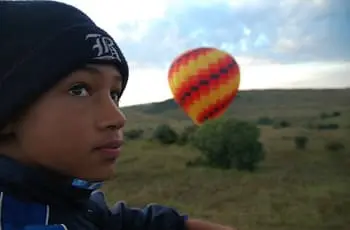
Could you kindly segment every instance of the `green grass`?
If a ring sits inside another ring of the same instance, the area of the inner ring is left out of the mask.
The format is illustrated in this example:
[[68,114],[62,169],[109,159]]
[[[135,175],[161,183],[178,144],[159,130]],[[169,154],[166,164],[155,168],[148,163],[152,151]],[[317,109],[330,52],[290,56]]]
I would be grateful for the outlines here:
[[[272,97],[271,104],[264,102],[269,111],[264,113],[257,104],[240,105],[247,109],[239,113],[245,114],[256,105],[257,109],[248,117],[237,116],[243,119],[254,120],[259,117],[267,115],[291,121],[293,127],[282,129],[276,129],[271,126],[261,126],[262,135],[261,139],[267,152],[266,159],[260,165],[258,170],[252,173],[229,170],[225,171],[200,167],[186,168],[186,162],[196,158],[200,153],[188,146],[164,146],[144,140],[130,141],[124,146],[123,154],[118,163],[115,177],[105,185],[105,189],[109,201],[113,203],[118,200],[124,200],[133,206],[142,206],[148,203],[158,203],[175,207],[192,216],[231,225],[243,230],[350,230],[350,119],[350,104],[346,104],[338,98],[331,103],[321,107],[316,100],[324,100],[328,95],[318,94],[318,96],[304,104],[293,103],[292,99],[288,99],[291,106],[281,111],[276,106]],[[166,118],[160,114],[148,114],[136,107],[129,109],[127,114],[130,118],[128,128],[138,127],[147,129],[151,129],[160,122],[170,124],[179,129],[190,122],[185,119]],[[309,123],[328,122],[319,118],[320,113],[326,111],[342,111],[342,116],[335,118],[330,118],[329,122],[335,123],[341,124],[341,128],[336,130],[325,130],[310,129],[303,127]],[[306,150],[296,150],[292,139],[297,135],[304,135],[310,138],[310,142]],[[346,149],[339,152],[332,152],[325,150],[324,146],[331,141],[339,141],[345,144]],[[251,101],[254,101],[254,93],[250,93]],[[328,96],[327,101],[331,101],[333,96]],[[316,105],[314,107],[306,106],[312,104]]]

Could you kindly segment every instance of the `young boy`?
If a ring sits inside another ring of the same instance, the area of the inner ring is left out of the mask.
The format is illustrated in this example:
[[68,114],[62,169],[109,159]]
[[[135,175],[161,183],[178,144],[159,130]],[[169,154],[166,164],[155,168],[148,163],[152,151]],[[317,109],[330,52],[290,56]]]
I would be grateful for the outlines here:
[[108,179],[112,174],[123,143],[123,128],[126,120],[118,105],[128,79],[128,65],[122,53],[112,38],[104,31],[95,25],[89,17],[74,7],[53,1],[0,1],[0,8],[0,152],[0,230],[78,229],[131,230],[215,230],[227,230],[231,228],[203,221],[190,219],[171,208],[155,205],[149,205],[143,209],[133,209],[120,202],[110,209],[105,203],[103,194],[97,190],[100,186],[100,182]]

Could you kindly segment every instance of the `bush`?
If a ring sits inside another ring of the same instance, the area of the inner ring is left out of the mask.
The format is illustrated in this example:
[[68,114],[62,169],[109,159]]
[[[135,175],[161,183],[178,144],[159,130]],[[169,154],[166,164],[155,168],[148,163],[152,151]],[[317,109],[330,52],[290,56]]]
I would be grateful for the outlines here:
[[230,119],[220,119],[209,121],[198,129],[194,135],[192,143],[197,149],[201,151],[203,160],[205,161],[207,165],[224,169],[235,168],[239,170],[245,170],[254,171],[258,163],[264,159],[264,153],[262,144],[259,141],[260,131],[254,124],[229,118]]
[[267,117],[261,117],[257,120],[257,124],[260,125],[272,125],[274,122],[275,121],[271,118]]
[[206,161],[207,162],[203,157],[198,157],[194,159],[187,162],[186,163],[186,167],[194,167],[198,166],[207,165]]
[[320,114],[320,118],[322,119],[326,119],[330,117],[327,113],[324,112]]
[[344,143],[343,145],[341,142],[335,141],[331,141],[333,142],[330,142],[325,145],[325,149],[329,151],[340,151],[344,149],[345,149]]
[[335,130],[339,128],[339,125],[337,124],[320,124],[316,127],[320,130]]
[[284,121],[280,121],[279,126],[282,128],[286,128],[291,126],[290,122],[283,120]]
[[306,149],[307,145],[309,140],[308,137],[302,136],[296,136],[294,139],[295,144],[296,148],[302,150]]
[[194,125],[190,125],[192,126],[188,126],[184,128],[184,129],[179,136],[178,141],[178,142],[180,145],[184,145],[188,144],[188,143],[192,138],[193,134],[195,133],[198,128],[198,126]]
[[333,117],[338,117],[342,114],[338,111],[334,111],[332,114]]
[[316,126],[313,122],[310,122],[303,124],[303,127],[306,129],[315,129],[316,127]]
[[341,112],[337,111],[332,112],[334,113],[327,114],[329,113],[324,113],[324,112],[320,114],[320,118],[322,119],[326,119],[334,117],[339,117],[341,114]]
[[144,130],[140,129],[134,129],[126,131],[125,130],[124,135],[127,140],[134,140],[142,138],[144,133]]
[[290,122],[289,122],[285,120],[281,120],[283,121],[278,121],[280,122],[275,123],[273,127],[276,129],[281,128],[286,128],[291,126]]
[[167,145],[176,143],[178,139],[178,135],[170,126],[166,124],[162,124],[162,125],[157,126],[153,133],[152,139],[155,140],[156,140],[163,144],[167,144]]

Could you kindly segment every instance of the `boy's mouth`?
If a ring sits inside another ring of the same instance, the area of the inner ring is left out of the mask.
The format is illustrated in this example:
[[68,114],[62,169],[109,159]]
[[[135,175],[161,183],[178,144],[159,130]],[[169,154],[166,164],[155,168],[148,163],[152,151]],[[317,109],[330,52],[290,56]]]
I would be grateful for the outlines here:
[[109,159],[115,159],[120,155],[121,147],[123,143],[123,141],[121,140],[111,140],[113,141],[109,141],[93,149],[96,151],[97,151],[103,156]]

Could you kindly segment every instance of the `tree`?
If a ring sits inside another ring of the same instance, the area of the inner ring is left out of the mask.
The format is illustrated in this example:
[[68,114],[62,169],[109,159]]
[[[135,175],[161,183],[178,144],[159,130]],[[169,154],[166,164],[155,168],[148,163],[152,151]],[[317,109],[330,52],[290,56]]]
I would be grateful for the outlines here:
[[259,142],[260,130],[256,125],[243,121],[239,121],[232,118],[218,119],[210,121],[200,127],[194,135],[193,138],[193,145],[202,153],[203,159],[208,165],[225,169],[234,168],[241,170],[245,170],[254,171],[258,163],[264,159],[264,153],[262,144]]
[[144,130],[140,129],[130,129],[132,130],[128,130],[124,132],[124,135],[126,139],[130,140],[134,140],[142,138],[143,134],[144,134]]
[[185,127],[181,133],[180,134],[178,140],[178,144],[181,145],[185,145],[189,143],[192,137],[198,128],[199,127],[195,125],[191,125],[186,127]]
[[169,125],[165,124],[160,124],[162,125],[157,126],[153,133],[153,138],[163,144],[167,144],[167,145],[176,143],[178,139],[178,135]]
[[295,145],[297,149],[302,150],[306,149],[308,142],[309,141],[308,137],[304,136],[296,136],[294,139]]

